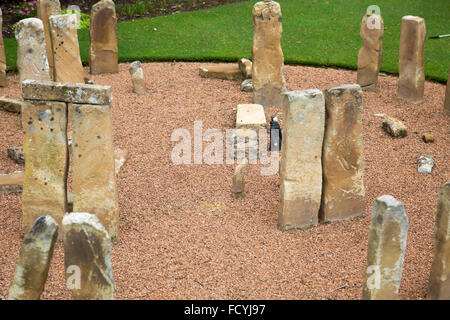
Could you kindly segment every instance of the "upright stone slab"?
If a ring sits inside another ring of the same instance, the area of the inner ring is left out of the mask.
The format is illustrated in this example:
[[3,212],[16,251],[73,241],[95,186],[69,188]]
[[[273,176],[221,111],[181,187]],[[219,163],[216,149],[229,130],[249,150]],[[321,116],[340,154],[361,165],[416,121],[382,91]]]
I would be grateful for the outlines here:
[[449,115],[450,117],[450,66],[449,68],[448,79],[447,81],[445,97],[444,106],[444,114]]
[[252,74],[254,90],[253,93],[253,103],[265,106],[281,106],[283,102],[283,98],[282,93],[286,92],[283,70],[284,59],[281,47],[282,21],[281,10],[279,3],[272,1],[262,1],[256,3],[253,8],[253,22],[254,30],[252,52]]
[[368,300],[390,300],[397,299],[402,276],[402,272],[405,250],[407,242],[407,234],[409,225],[407,216],[402,203],[398,201],[390,195],[383,195],[376,199],[374,205],[371,218],[371,223],[369,231],[369,239],[367,261],[367,267],[364,274],[363,291],[363,299]]
[[72,183],[73,201],[73,208],[74,212],[89,212],[97,216],[108,232],[113,239],[118,236],[118,210],[116,198],[115,167],[113,143],[112,131],[111,112],[109,105],[85,105],[73,104],[72,115],[73,141],[72,140],[73,156],[73,167],[72,171],[73,175]]
[[58,225],[54,219],[49,216],[40,216],[34,223],[30,231],[26,234],[20,251],[19,260],[16,269],[13,283],[10,288],[8,300],[38,300],[43,292],[53,254],[54,247],[58,234]]
[[[7,80],[6,69],[7,69],[5,52],[2,32],[0,32],[0,87],[6,87],[7,85]],[[2,30],[3,20],[1,7],[0,9],[0,30]]]
[[431,271],[428,292],[428,299],[438,300],[450,300],[450,182],[445,183],[447,184],[442,185],[439,191],[439,197],[436,217],[436,221],[434,245],[434,259],[431,267]]
[[67,127],[67,108],[65,103],[45,101],[25,101],[22,108],[23,145],[25,160],[25,173],[22,200],[22,222],[24,232],[28,232],[36,219],[43,215],[51,214],[57,223],[61,223],[63,216],[66,211],[66,191],[68,156],[66,131]]
[[117,19],[114,2],[111,0],[102,0],[93,5],[91,11],[90,36],[91,41],[89,55],[90,74],[113,73],[118,72],[118,56],[117,33]]
[[423,102],[425,76],[424,71],[424,47],[426,35],[425,19],[414,16],[406,16],[402,18],[400,45],[399,54],[399,70],[398,93],[398,97],[410,103],[418,104]]
[[343,85],[326,90],[325,95],[326,115],[326,125],[323,149],[323,191],[321,213],[321,221],[325,222],[350,219],[364,214],[364,192],[363,175],[364,171],[363,162],[362,110],[362,92],[359,85],[353,84],[349,85]]
[[25,80],[50,80],[49,67],[47,57],[43,23],[40,19],[34,18],[29,18],[18,21],[15,31],[15,35],[17,42],[18,50],[17,61],[17,65],[19,72],[20,83]]
[[48,58],[49,69],[51,80],[54,80],[54,63],[51,38],[49,24],[49,17],[53,15],[57,15],[61,14],[61,6],[59,0],[38,0],[37,9],[37,17],[42,20],[44,28],[45,38],[46,44],[47,60]]
[[324,135],[325,115],[325,103],[323,94],[318,88],[302,91],[293,91],[285,94],[283,120],[284,118],[282,151],[280,173],[280,208],[278,226],[281,230],[309,227],[317,224],[322,192],[322,147]]
[[232,197],[235,198],[241,198],[244,196],[245,190],[245,173],[248,167],[248,159],[244,157],[244,160],[236,167],[233,175],[232,184]]
[[74,14],[66,14],[62,15],[54,15],[49,18],[49,24],[52,46],[52,50],[54,62],[54,80],[57,82],[80,83],[84,83],[84,73],[80,55],[77,30],[77,16]]
[[144,75],[141,63],[140,61],[136,61],[131,64],[129,69],[131,77],[133,88],[133,92],[137,93],[138,94],[143,94],[145,95],[147,91],[145,83]]
[[358,54],[357,83],[361,86],[362,90],[373,91],[377,91],[377,86],[378,74],[380,70],[382,62],[382,40],[384,32],[384,24],[381,16],[374,14],[366,14],[363,19],[361,24],[360,35],[363,41],[363,45]]
[[[65,215],[62,224],[64,237],[65,263],[67,284],[75,300],[110,300],[114,299],[114,283],[111,265],[111,239],[106,230],[95,215],[87,213],[73,212]],[[76,277],[80,275],[78,284]]]

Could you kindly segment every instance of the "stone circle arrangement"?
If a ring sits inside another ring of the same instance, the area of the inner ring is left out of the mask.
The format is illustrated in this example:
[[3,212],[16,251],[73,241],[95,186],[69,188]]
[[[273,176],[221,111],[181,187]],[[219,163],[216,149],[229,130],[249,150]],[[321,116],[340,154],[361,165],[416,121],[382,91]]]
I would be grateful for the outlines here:
[[[40,299],[47,278],[55,244],[58,240],[64,242],[66,278],[74,299],[114,299],[114,279],[111,264],[112,244],[120,237],[116,177],[128,157],[128,151],[114,148],[111,106],[113,93],[110,86],[95,85],[84,73],[78,41],[76,14],[62,14],[59,0],[39,0],[38,18],[21,19],[15,31],[18,47],[17,65],[19,72],[22,100],[6,97],[0,98],[0,106],[7,111],[21,113],[23,133],[23,146],[9,149],[10,156],[25,164],[25,171],[0,176],[0,193],[22,192],[22,227],[24,238],[8,300]],[[281,231],[314,227],[319,224],[356,219],[364,215],[363,111],[363,91],[379,91],[377,82],[382,62],[383,19],[379,14],[368,13],[362,18],[360,34],[363,43],[358,55],[357,84],[342,84],[323,91],[316,89],[287,91],[284,76],[284,59],[281,46],[282,18],[280,3],[265,0],[254,4],[252,15],[254,28],[252,59],[243,58],[233,65],[206,65],[199,68],[200,77],[242,81],[241,91],[252,92],[252,104],[239,104],[236,109],[236,131],[229,142],[235,147],[231,158],[239,160],[232,177],[231,195],[236,201],[245,196],[245,178],[249,166],[262,157],[261,131],[267,135],[264,107],[283,106],[283,126],[279,136],[280,149],[271,149],[279,156],[280,200],[278,227]],[[389,195],[381,195],[375,199],[371,218],[366,270],[361,299],[397,299],[400,288],[409,224],[403,203]],[[424,103],[424,69],[425,19],[406,15],[402,18],[399,57],[398,98],[412,104]],[[113,0],[101,0],[91,8],[89,66],[91,74],[118,73],[117,19]],[[434,254],[428,292],[428,299],[450,299],[450,181],[440,187],[436,220]],[[139,95],[152,95],[145,82],[141,61],[134,61],[129,68],[134,94]],[[393,137],[401,138],[407,135],[407,128],[400,120],[384,115],[378,115],[383,118],[382,128]],[[0,33],[0,87],[8,86],[4,45]],[[425,174],[432,172],[434,160],[423,155],[418,162],[418,171]],[[450,116],[450,87],[447,83],[443,114]],[[72,162],[72,178],[70,191],[67,178],[70,158]],[[424,142],[432,142],[434,138],[424,135]],[[270,140],[275,136],[271,129]]]

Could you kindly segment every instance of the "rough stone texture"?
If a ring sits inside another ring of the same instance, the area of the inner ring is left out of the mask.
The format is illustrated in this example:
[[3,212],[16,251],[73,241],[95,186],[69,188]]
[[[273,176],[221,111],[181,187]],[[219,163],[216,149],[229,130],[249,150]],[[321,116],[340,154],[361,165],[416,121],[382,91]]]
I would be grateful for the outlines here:
[[61,83],[49,81],[38,81],[28,80],[22,83],[22,95],[24,99],[31,100],[59,101],[63,102],[83,104],[88,104],[101,105],[108,104],[112,101],[111,92],[111,86],[91,85],[83,84]]
[[240,69],[245,79],[251,79],[252,77],[252,63],[249,59],[245,58],[241,58],[238,62],[239,69]]
[[398,97],[410,103],[418,104],[423,102],[425,76],[424,71],[424,47],[426,35],[425,19],[415,16],[406,16],[402,18],[399,57],[399,70],[398,93]]
[[430,156],[423,155],[419,157],[418,162],[418,171],[419,173],[430,174],[434,165],[434,161],[432,157]]
[[232,130],[232,134],[226,136],[227,140],[226,152],[228,153],[227,158],[236,160],[239,162],[246,158],[253,164],[259,157],[259,146],[258,131],[255,129],[243,128]]
[[[7,85],[7,80],[6,69],[7,69],[5,52],[2,32],[0,32],[0,87],[6,87]],[[2,30],[3,20],[2,11],[0,7],[0,30]]]
[[19,260],[17,264],[14,279],[10,288],[8,300],[38,300],[43,292],[53,254],[54,247],[58,234],[58,225],[52,217],[48,216],[40,216],[34,223],[30,231],[25,236],[20,252]]
[[253,8],[253,22],[254,30],[252,52],[252,76],[254,89],[253,94],[253,103],[260,104],[264,106],[281,106],[283,102],[283,98],[282,94],[286,91],[283,72],[284,58],[281,46],[282,22],[281,9],[279,3],[273,1],[265,2],[256,2]]
[[376,91],[377,89],[378,74],[380,70],[382,62],[382,40],[384,32],[384,24],[381,16],[374,14],[366,14],[363,19],[361,25],[360,35],[363,41],[363,45],[358,54],[358,59],[357,82],[363,90],[372,91]]
[[[363,288],[363,299],[368,300],[397,299],[401,280],[404,257],[407,240],[407,234],[409,226],[408,219],[402,203],[398,201],[390,195],[383,195],[376,199],[374,205],[371,218],[371,223],[369,231],[369,239],[367,261],[367,267],[364,273]],[[371,281],[376,277],[376,273],[368,268],[372,266],[379,270],[379,285]]]
[[28,232],[35,220],[40,216],[50,214],[60,224],[66,209],[66,192],[68,157],[66,132],[67,126],[67,109],[65,103],[57,102],[41,102],[37,101],[31,102],[25,101],[22,109],[23,147],[25,158],[25,173],[22,200],[22,209],[23,215],[22,219],[23,231]]
[[61,14],[61,6],[59,0],[38,0],[37,9],[37,17],[42,20],[44,28],[46,47],[47,56],[49,67],[49,73],[52,81],[54,79],[54,61],[52,49],[52,44],[49,25],[49,17],[53,15],[57,15]]
[[422,140],[426,143],[431,143],[435,141],[435,139],[433,135],[429,133],[424,133],[422,136]]
[[449,115],[450,117],[450,66],[449,68],[448,79],[447,81],[445,97],[444,106],[444,114]]
[[432,264],[427,298],[435,300],[450,300],[450,182],[446,182],[439,190],[438,206],[436,216],[435,236],[434,241],[434,258]]
[[402,121],[399,120],[392,117],[386,116],[385,117],[382,123],[382,128],[389,134],[393,137],[405,137],[407,134],[407,128]]
[[138,94],[146,94],[147,91],[145,83],[144,75],[141,63],[140,61],[136,61],[131,64],[129,69],[131,77],[133,88],[133,92],[137,93]]
[[64,236],[65,262],[65,267],[67,271],[70,266],[78,266],[80,273],[80,281],[78,289],[69,277],[72,275],[66,272],[67,283],[73,286],[71,289],[72,295],[75,300],[110,300],[114,299],[114,282],[111,265],[111,240],[109,234],[96,216],[88,213],[73,212],[65,215],[62,223],[62,227]]
[[286,93],[284,98],[283,139],[281,154],[280,179],[280,208],[278,222],[278,227],[282,230],[309,227],[317,224],[322,192],[322,147],[324,135],[325,115],[325,103],[323,94],[318,88],[302,91],[294,91]]
[[251,79],[247,79],[243,81],[240,86],[240,90],[244,92],[253,92],[254,88],[253,89],[253,84]]
[[216,65],[212,65],[201,67],[199,69],[199,76],[206,78],[213,78],[225,80],[243,80],[243,75],[241,71],[237,65],[231,64],[218,64]]
[[11,147],[7,149],[8,157],[18,164],[24,164],[25,162],[23,148],[21,147]]
[[244,196],[245,190],[245,173],[248,167],[248,160],[246,157],[244,160],[240,162],[238,166],[236,166],[233,177],[232,182],[232,197],[235,198],[241,198]]
[[20,113],[21,111],[23,101],[19,97],[8,95],[0,97],[0,109],[2,109],[6,111],[16,113]]
[[12,174],[0,174],[0,195],[5,194],[14,193],[18,193],[22,192],[22,188],[24,177],[24,175],[22,171],[17,171]]
[[15,31],[15,35],[18,47],[17,62],[17,66],[19,73],[20,82],[27,80],[50,80],[49,66],[47,58],[45,37],[43,24],[41,20],[36,18],[29,18],[18,21]]
[[342,85],[325,91],[326,115],[326,120],[322,159],[323,171],[323,191],[321,212],[320,219],[325,222],[355,218],[364,214],[364,189],[363,178],[364,174],[363,157],[362,112],[362,92],[359,85]]
[[72,182],[73,204],[74,212],[89,212],[97,216],[108,232],[113,239],[117,238],[118,234],[118,209],[116,195],[115,170],[112,130],[111,111],[109,105],[102,105],[98,106],[73,104],[72,115],[73,141],[73,166],[72,171],[73,175]]
[[117,32],[117,19],[114,2],[110,0],[102,0],[93,5],[91,11],[90,36],[91,41],[89,53],[89,60],[90,72],[91,74],[114,73],[118,72],[118,55]]
[[53,77],[56,82],[83,83],[84,85],[84,72],[80,56],[80,52],[78,40],[77,25],[77,16],[74,14],[65,14],[63,15],[54,15],[49,18],[49,24],[52,46],[52,50],[54,62],[54,73]]
[[266,119],[263,106],[258,104],[241,104],[237,106],[236,123],[236,128],[247,128],[262,129],[266,128]]

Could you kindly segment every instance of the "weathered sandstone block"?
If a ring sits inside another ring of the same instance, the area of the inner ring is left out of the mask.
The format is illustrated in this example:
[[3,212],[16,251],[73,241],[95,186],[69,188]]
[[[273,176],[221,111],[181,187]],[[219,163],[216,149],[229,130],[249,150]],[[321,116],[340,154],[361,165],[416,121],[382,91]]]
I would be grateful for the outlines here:
[[147,91],[145,83],[144,75],[141,63],[140,61],[136,61],[131,64],[129,69],[133,86],[133,92],[137,93],[138,94],[143,94],[145,95]]
[[11,174],[0,174],[0,195],[5,194],[14,193],[18,193],[22,192],[23,188],[22,186],[23,184],[24,176],[23,171],[17,171]]
[[323,191],[321,213],[321,220],[325,222],[349,219],[364,215],[363,152],[362,119],[362,92],[359,85],[343,85],[326,90],[325,94],[326,112],[326,126],[323,147]]
[[19,147],[12,147],[8,148],[7,153],[8,153],[8,157],[18,164],[24,164],[25,162],[24,154],[22,145]]
[[225,80],[238,80],[243,79],[243,75],[239,67],[233,64],[218,64],[216,65],[212,65],[201,67],[199,69],[199,76],[206,78],[213,78]]
[[20,113],[21,111],[22,106],[22,102],[21,98],[13,96],[8,95],[0,97],[0,109],[2,109],[6,111],[16,113]]
[[415,16],[406,16],[402,18],[399,57],[399,70],[398,93],[398,97],[410,103],[418,104],[423,102],[425,76],[424,71],[424,47],[426,35],[425,19]]
[[246,157],[235,169],[232,181],[232,194],[233,198],[240,198],[244,196],[245,190],[245,173],[248,167],[248,160]]
[[256,2],[253,8],[253,22],[254,30],[252,52],[252,76],[254,89],[253,96],[253,103],[265,106],[281,106],[283,102],[283,98],[282,94],[286,91],[283,72],[284,58],[281,46],[282,22],[281,9],[279,3],[272,1]]
[[[62,223],[62,227],[64,236],[65,262],[67,284],[71,290],[74,300],[110,300],[114,299],[114,283],[111,265],[111,239],[106,230],[95,215],[86,213],[73,212],[65,215]],[[80,276],[78,284],[76,278],[70,278],[77,275]]]
[[241,58],[238,62],[238,66],[242,73],[245,79],[251,79],[252,77],[252,63],[249,59],[245,58]]
[[49,216],[40,216],[34,223],[30,231],[26,234],[20,251],[19,260],[16,269],[13,283],[10,288],[8,300],[38,300],[43,292],[49,269],[54,247],[58,234],[58,225],[54,219]]
[[382,128],[389,134],[393,137],[403,137],[407,136],[407,128],[402,121],[399,120],[395,118],[387,116],[385,116],[383,121],[382,124]]
[[363,299],[370,300],[388,300],[397,299],[402,276],[402,272],[405,250],[407,242],[407,234],[409,225],[407,216],[402,203],[398,201],[390,195],[383,195],[376,199],[373,208],[369,233],[369,238],[367,262],[367,267],[364,274],[363,291]]
[[[7,80],[6,69],[7,69],[5,52],[2,32],[0,32],[0,87],[6,87],[7,85]],[[3,20],[2,11],[0,7],[0,30],[2,30]]]
[[241,104],[237,106],[236,124],[236,128],[247,128],[262,129],[266,128],[266,119],[263,106],[258,104]]
[[91,11],[90,36],[91,41],[89,55],[90,74],[113,73],[118,72],[118,56],[117,33],[117,19],[114,2],[110,0],[102,0],[93,5]]
[[322,192],[322,147],[324,135],[325,115],[325,103],[323,93],[317,89],[309,89],[311,90],[286,92],[284,100],[284,116],[283,137],[280,173],[280,209],[278,221],[278,227],[282,230],[309,227],[317,224]]

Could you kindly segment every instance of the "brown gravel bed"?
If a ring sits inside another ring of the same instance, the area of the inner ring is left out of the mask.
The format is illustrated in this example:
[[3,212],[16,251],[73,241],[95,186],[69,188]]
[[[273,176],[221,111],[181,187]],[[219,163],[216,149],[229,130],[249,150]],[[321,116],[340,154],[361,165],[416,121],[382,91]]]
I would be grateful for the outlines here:
[[[279,176],[260,176],[260,165],[250,165],[247,176],[246,197],[237,201],[231,198],[231,176],[235,165],[173,165],[170,160],[171,150],[176,143],[170,141],[172,130],[185,127],[193,134],[193,120],[202,120],[204,129],[213,128],[226,129],[234,126],[236,104],[251,102],[251,94],[239,91],[239,82],[200,78],[198,74],[199,63],[151,63],[142,64],[150,93],[144,97],[131,93],[131,83],[127,64],[120,65],[120,74],[92,76],[96,84],[111,84],[113,92],[113,117],[115,146],[129,150],[131,157],[122,169],[118,182],[120,214],[120,241],[114,245],[112,259],[117,299],[360,299],[362,290],[362,277],[366,261],[367,239],[372,204],[377,196],[389,193],[404,203],[410,224],[400,299],[423,299],[426,293],[433,248],[433,234],[438,186],[450,180],[449,147],[450,118],[442,114],[445,87],[440,84],[427,82],[425,86],[425,104],[415,106],[396,99],[397,77],[380,77],[379,93],[364,93],[364,118],[366,217],[358,220],[321,225],[306,230],[282,232],[276,228],[279,200]],[[0,195],[0,295],[6,296],[12,280],[21,243],[21,194]],[[286,66],[285,71],[288,89],[326,88],[356,81],[356,73],[352,71],[293,66]],[[0,111],[0,174],[24,169],[7,158],[7,147],[21,145],[20,116]],[[70,293],[65,287],[62,243],[57,244],[43,299],[70,299]],[[382,118],[373,117],[374,113],[384,113],[402,120],[409,129],[408,137],[394,140],[381,129]],[[417,173],[417,160],[421,154],[432,155],[436,164],[430,175]],[[0,88],[0,95],[19,93],[17,77],[11,77],[8,89]],[[432,133],[437,140],[427,145],[420,138],[426,131]],[[267,120],[281,108],[267,108]]]

